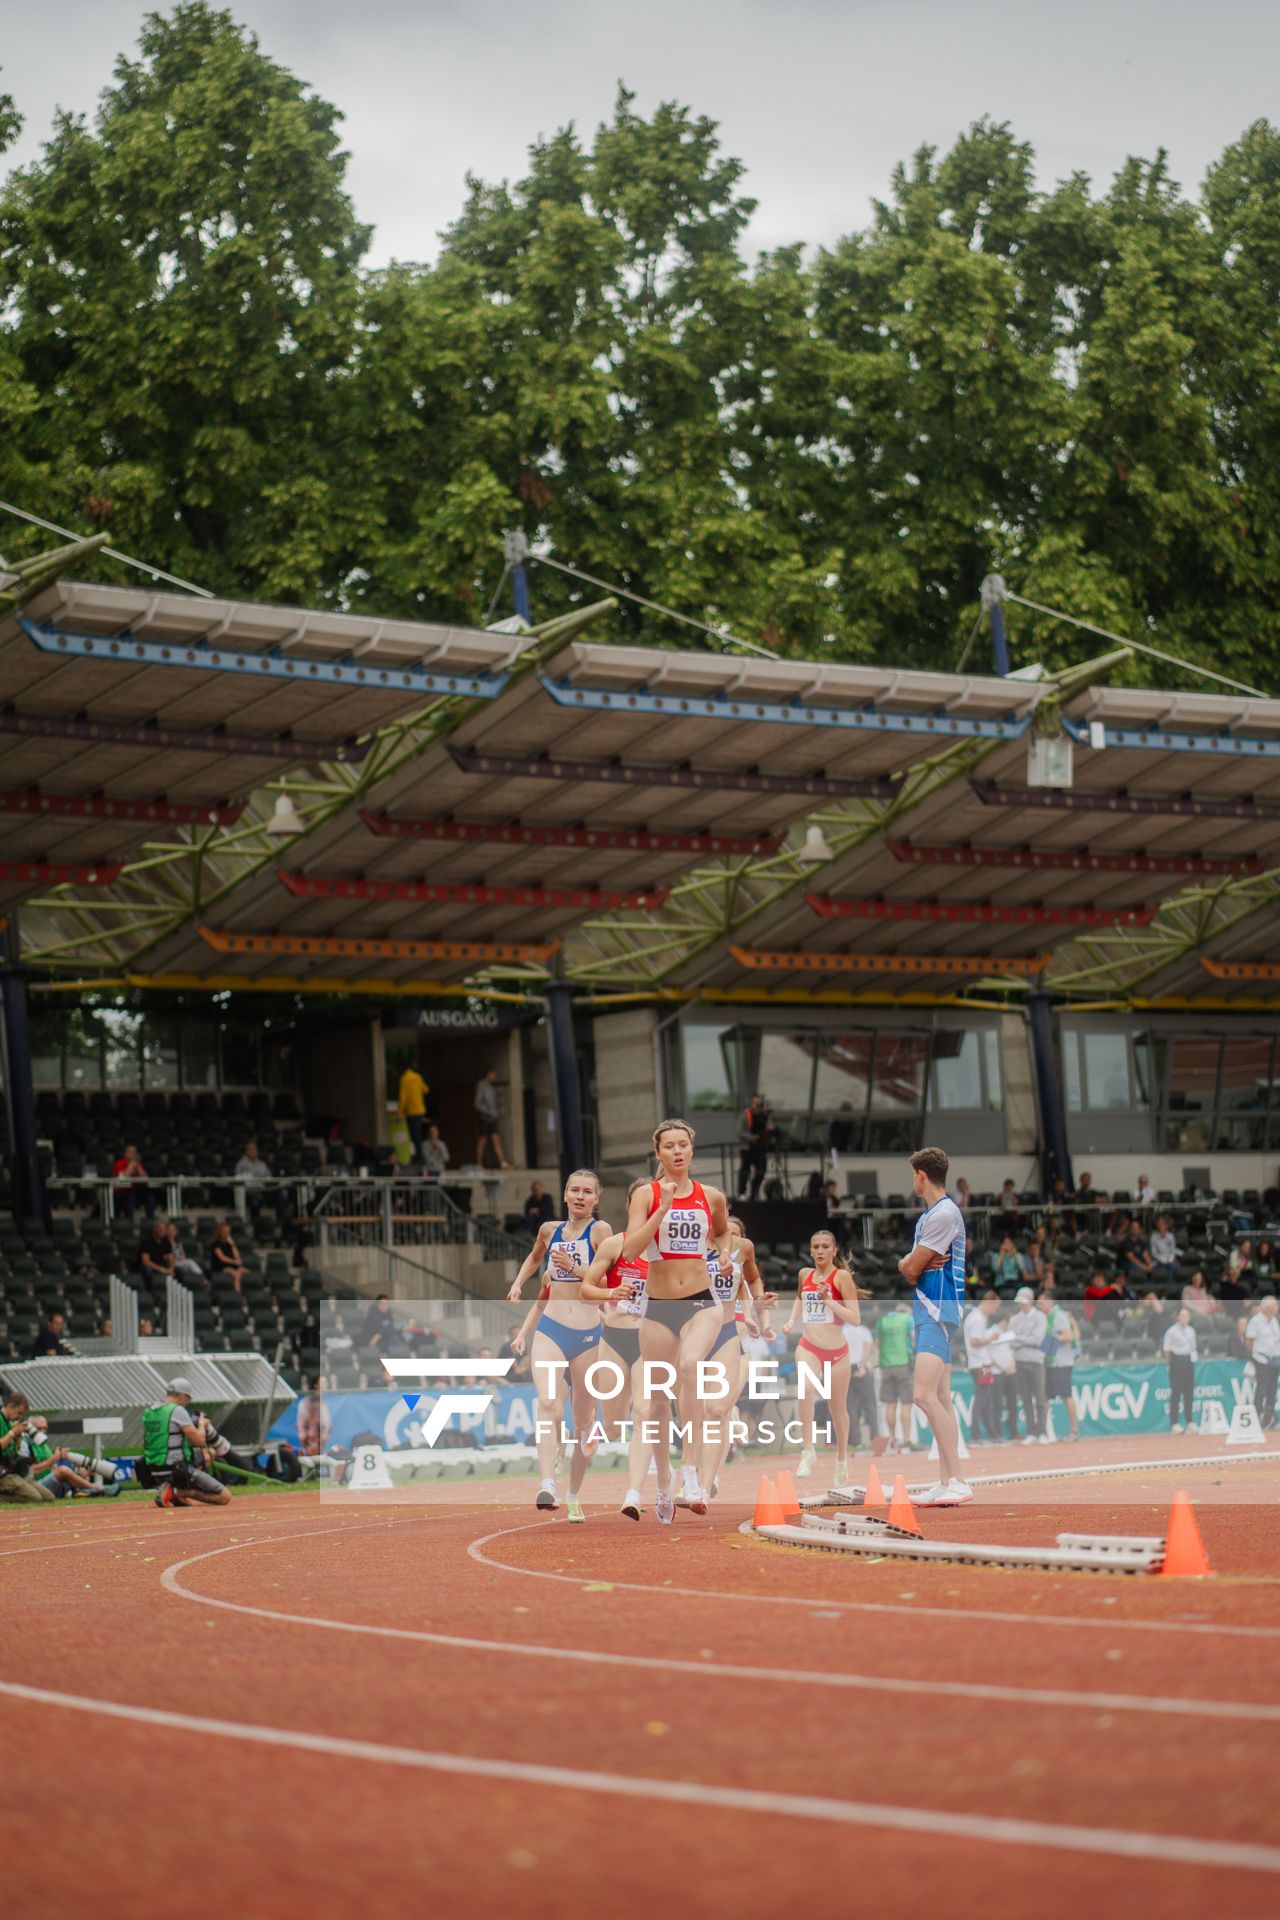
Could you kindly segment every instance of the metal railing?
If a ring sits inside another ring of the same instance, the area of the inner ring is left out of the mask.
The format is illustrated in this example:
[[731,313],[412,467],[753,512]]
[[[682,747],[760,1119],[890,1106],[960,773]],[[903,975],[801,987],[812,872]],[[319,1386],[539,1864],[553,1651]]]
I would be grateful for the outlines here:
[[379,1246],[388,1249],[468,1244],[479,1244],[486,1260],[522,1260],[528,1250],[524,1243],[498,1226],[467,1213],[441,1187],[420,1179],[409,1180],[345,1181],[323,1193],[312,1208],[311,1219],[318,1249]]

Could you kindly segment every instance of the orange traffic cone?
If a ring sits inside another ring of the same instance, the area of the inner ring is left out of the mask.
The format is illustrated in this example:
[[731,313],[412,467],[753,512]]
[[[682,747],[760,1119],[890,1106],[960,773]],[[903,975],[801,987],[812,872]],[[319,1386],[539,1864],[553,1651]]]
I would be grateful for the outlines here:
[[758,1527],[784,1524],[785,1517],[774,1481],[765,1475],[761,1480],[758,1492],[753,1524]]
[[890,1524],[915,1535],[920,1535],[921,1531],[914,1508],[908,1495],[904,1475],[898,1474],[895,1479],[892,1496],[889,1504],[887,1517]]
[[799,1518],[801,1509],[792,1477],[788,1470],[780,1470],[776,1478],[777,1495],[785,1519]]
[[863,1509],[880,1509],[885,1507],[886,1503],[883,1487],[874,1459],[869,1465],[863,1503]]
[[1174,1495],[1167,1531],[1165,1558],[1159,1572],[1164,1577],[1201,1577],[1211,1575],[1213,1571],[1209,1564],[1193,1507],[1184,1491]]

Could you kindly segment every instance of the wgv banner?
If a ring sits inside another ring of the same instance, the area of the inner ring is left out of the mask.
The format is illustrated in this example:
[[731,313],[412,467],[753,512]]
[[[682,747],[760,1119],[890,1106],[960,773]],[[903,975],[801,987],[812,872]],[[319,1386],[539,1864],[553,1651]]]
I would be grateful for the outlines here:
[[[440,1391],[430,1389],[412,1397],[417,1403],[411,1407],[405,1395],[386,1391],[345,1391],[303,1395],[289,1406],[271,1430],[271,1437],[322,1450],[336,1444],[349,1451],[356,1439],[375,1439],[384,1449],[431,1445],[425,1434]],[[1078,1367],[1073,1380],[1081,1432],[1089,1436],[1155,1433],[1169,1429],[1169,1387],[1166,1367],[1156,1364],[1142,1366]],[[444,1432],[463,1434],[472,1445],[534,1443],[538,1401],[530,1383],[496,1384],[469,1409],[453,1412],[443,1424]],[[1203,1362],[1196,1369],[1195,1404],[1197,1419],[1210,1401],[1219,1403],[1227,1421],[1247,1394],[1242,1365],[1239,1361],[1219,1360]],[[953,1377],[953,1397],[966,1432],[971,1428],[973,1384],[967,1372],[957,1370]],[[1067,1430],[1065,1409],[1054,1403],[1055,1430],[1061,1437]],[[790,1389],[783,1383],[784,1399],[790,1399]],[[762,1401],[755,1410],[770,1411]]]

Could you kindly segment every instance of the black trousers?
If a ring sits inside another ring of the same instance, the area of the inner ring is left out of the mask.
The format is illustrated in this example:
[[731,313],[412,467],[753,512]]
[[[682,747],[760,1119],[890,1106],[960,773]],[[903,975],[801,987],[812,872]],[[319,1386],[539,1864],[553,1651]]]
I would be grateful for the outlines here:
[[995,1379],[984,1384],[974,1378],[974,1395],[972,1424],[974,1437],[999,1441],[1001,1437],[1000,1417],[999,1382],[1007,1376],[996,1375]]
[[739,1197],[758,1199],[767,1166],[767,1149],[764,1143],[754,1143],[741,1149],[737,1187]]
[[1002,1417],[1006,1426],[1009,1439],[1016,1439],[1018,1435],[1018,1405],[1015,1374],[1010,1372],[998,1371],[992,1388],[995,1434],[999,1438]]
[[1261,1425],[1268,1429],[1274,1427],[1276,1418],[1275,1408],[1277,1384],[1280,1379],[1280,1361],[1255,1360],[1256,1381],[1255,1386],[1255,1401]]
[[1044,1368],[1034,1363],[1017,1362],[1015,1373],[1017,1395],[1022,1406],[1028,1434],[1039,1436],[1044,1430],[1045,1420],[1044,1385]]
[[1195,1364],[1189,1355],[1170,1353],[1168,1357],[1170,1392],[1170,1425],[1191,1425],[1193,1418],[1193,1402],[1195,1371]]

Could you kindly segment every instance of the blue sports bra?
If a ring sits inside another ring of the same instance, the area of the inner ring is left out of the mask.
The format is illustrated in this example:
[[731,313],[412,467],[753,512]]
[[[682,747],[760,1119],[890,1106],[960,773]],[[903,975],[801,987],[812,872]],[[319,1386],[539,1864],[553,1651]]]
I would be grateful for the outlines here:
[[[565,1222],[558,1223],[548,1243],[544,1276],[550,1283],[571,1284],[575,1278],[580,1282],[591,1263],[594,1253],[591,1237],[592,1220],[588,1220],[579,1236],[571,1241],[563,1238]],[[553,1265],[551,1256],[553,1248],[559,1245],[571,1254],[575,1269],[575,1275],[564,1275]]]

